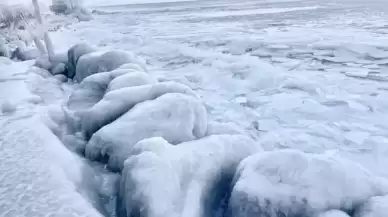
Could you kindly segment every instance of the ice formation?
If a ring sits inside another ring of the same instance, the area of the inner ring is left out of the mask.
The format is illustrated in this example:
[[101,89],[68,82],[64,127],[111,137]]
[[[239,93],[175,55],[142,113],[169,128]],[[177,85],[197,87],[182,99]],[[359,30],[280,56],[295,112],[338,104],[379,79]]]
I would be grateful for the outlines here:
[[141,216],[145,217],[180,216],[193,217],[214,216],[218,213],[222,213],[230,190],[230,185],[236,168],[240,161],[251,154],[262,151],[260,145],[246,136],[238,135],[215,135],[192,141],[179,144],[175,146],[164,139],[159,137],[142,140],[135,145],[129,153],[129,158],[125,162],[124,168],[120,183],[118,209],[119,216]]
[[175,144],[200,138],[205,135],[207,127],[207,118],[205,109],[199,100],[191,96],[178,93],[167,93],[153,100],[140,103],[124,114],[120,118],[105,126],[93,134],[85,149],[85,156],[92,160],[101,160],[107,162],[109,167],[113,170],[120,171],[126,158],[128,153],[137,142],[143,139],[160,136],[164,138],[169,142]]
[[310,154],[289,150],[275,151],[260,153],[247,158],[240,164],[234,180],[234,184],[229,205],[229,216],[237,217],[240,216],[256,216],[261,215],[273,217],[283,215],[288,217],[313,216],[330,209],[336,209],[343,210],[350,213],[366,199],[374,196],[385,195],[388,191],[388,186],[386,180],[379,179],[374,175],[357,164],[353,162],[317,154]]

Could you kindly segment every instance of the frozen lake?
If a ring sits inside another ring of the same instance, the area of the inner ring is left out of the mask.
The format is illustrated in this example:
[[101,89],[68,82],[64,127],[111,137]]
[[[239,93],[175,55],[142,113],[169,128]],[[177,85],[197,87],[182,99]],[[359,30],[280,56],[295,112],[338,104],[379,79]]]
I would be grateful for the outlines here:
[[290,148],[317,153],[328,151],[356,160],[381,175],[388,175],[383,165],[387,162],[388,135],[387,130],[387,83],[388,45],[387,8],[384,1],[339,1],[286,0],[282,1],[200,1],[141,4],[123,4],[113,1],[111,6],[95,7],[95,20],[67,26],[57,34],[68,35],[66,40],[75,41],[82,40],[105,47],[131,50],[145,58],[151,66],[150,73],[172,77],[189,85],[204,99],[213,120],[235,123],[242,130],[260,138],[267,149]]
[[[88,5],[94,17],[92,21],[80,22],[70,16],[45,16],[56,51],[60,54],[76,43],[86,42],[96,47],[77,57],[75,51],[61,63],[64,71],[73,65],[75,75],[74,81],[63,75],[52,76],[54,60],[38,59],[43,66],[47,63],[49,70],[33,67],[34,61],[14,62],[6,58],[0,58],[0,152],[4,157],[0,159],[0,216],[18,217],[22,216],[154,217],[385,217],[388,212],[388,101],[388,4],[382,0],[274,0],[189,0],[185,1],[131,0],[90,1]],[[117,65],[123,68],[113,70]]]

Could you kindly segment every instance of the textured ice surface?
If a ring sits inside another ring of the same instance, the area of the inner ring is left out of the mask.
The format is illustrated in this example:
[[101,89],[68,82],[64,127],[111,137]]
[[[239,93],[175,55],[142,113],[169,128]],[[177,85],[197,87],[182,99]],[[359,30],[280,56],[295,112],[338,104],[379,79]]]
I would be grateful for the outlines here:
[[169,216],[185,216],[189,217],[214,216],[220,210],[222,211],[223,202],[230,189],[230,183],[238,163],[246,157],[261,150],[261,146],[246,136],[236,135],[217,135],[179,144],[175,146],[160,137],[142,140],[135,145],[130,153],[130,157],[126,160],[120,184],[118,210],[120,217],[138,215],[146,217]]
[[159,136],[164,138],[171,143],[176,144],[183,142],[200,138],[205,135],[207,127],[207,115],[205,109],[199,100],[191,96],[175,93],[168,93],[154,100],[142,102],[137,105],[118,119],[103,127],[95,133],[87,144],[85,150],[85,156],[92,160],[100,160],[107,161],[109,167],[114,170],[121,170],[128,153],[135,144],[139,141],[146,138]]
[[385,195],[388,191],[387,180],[381,180],[365,169],[356,163],[338,158],[324,155],[312,154],[308,154],[292,150],[284,150],[261,153],[248,157],[240,164],[234,180],[234,186],[231,197],[229,206],[230,216],[256,216],[258,215],[273,216],[285,215],[289,217],[304,216],[311,216],[317,213],[330,209],[336,209],[345,210],[350,212],[367,199],[374,196]]
[[130,87],[132,83],[128,83],[128,87],[109,92],[104,97],[104,98],[91,108],[85,111],[80,114],[81,120],[82,130],[86,137],[88,138],[95,132],[105,125],[109,124],[131,109],[135,105],[144,101],[152,100],[167,93],[180,93],[195,97],[197,97],[192,90],[185,86],[174,82],[163,82],[159,83]]

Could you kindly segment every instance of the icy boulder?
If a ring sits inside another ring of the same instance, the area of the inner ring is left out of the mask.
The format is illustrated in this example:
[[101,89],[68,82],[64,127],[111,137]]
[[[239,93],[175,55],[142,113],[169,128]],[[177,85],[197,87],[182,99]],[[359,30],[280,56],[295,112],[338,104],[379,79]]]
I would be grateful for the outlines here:
[[80,43],[82,44],[77,44],[70,48],[67,53],[68,59],[67,68],[68,66],[68,72],[67,76],[72,79],[73,79],[76,73],[76,66],[80,57],[86,54],[88,54],[96,51],[96,49],[89,45],[84,43]]
[[70,96],[65,108],[67,120],[67,125],[70,132],[74,132],[81,131],[81,115],[83,111],[85,111],[93,106],[102,99],[108,87],[109,83],[117,77],[124,74],[129,71],[123,70],[117,70],[119,71],[114,71],[95,74],[88,77],[81,82],[75,89]]
[[156,80],[151,78],[149,75],[144,72],[140,71],[131,70],[130,73],[120,76],[112,80],[108,87],[108,88],[107,92],[127,87],[140,86],[140,85],[151,84],[156,83]]
[[103,72],[111,71],[118,68],[122,65],[127,63],[144,64],[144,62],[141,58],[137,57],[130,53],[122,51],[110,51],[106,52],[95,52],[83,55],[78,60],[76,66],[76,72],[74,78],[75,81],[81,82],[85,78],[93,74]]
[[90,108],[103,98],[104,95],[109,86],[110,82],[116,78],[129,72],[125,70],[116,70],[114,71],[106,72],[102,73],[94,74],[88,77],[81,82],[78,87],[76,87],[72,94],[71,94],[67,103],[67,107],[71,110],[76,111],[81,111]]
[[135,145],[125,163],[120,184],[117,209],[119,216],[124,217],[136,216],[149,217],[179,216],[192,217],[205,217],[216,216],[221,213],[230,192],[230,185],[237,166],[241,160],[252,154],[262,150],[260,146],[248,137],[240,135],[217,135],[183,143],[176,146],[172,145],[162,138],[153,138],[142,140]]
[[[152,100],[167,93],[180,93],[195,97],[194,92],[186,86],[173,82],[167,82],[130,87],[130,85],[141,84],[138,82],[129,82],[125,83],[129,87],[123,88],[109,92],[104,96],[104,98],[91,108],[80,114],[81,120],[82,130],[86,138],[90,138],[93,134],[102,127],[114,121],[128,111],[137,104],[148,100]],[[110,88],[124,85],[121,81],[122,76],[118,77],[119,81],[111,81]],[[152,80],[146,79],[145,83]],[[127,79],[129,77],[124,77],[123,80]],[[130,73],[126,75],[134,75]]]
[[371,198],[359,207],[356,211],[354,215],[354,217],[386,217],[388,214],[388,196],[376,196],[378,197],[373,197]]
[[382,195],[388,191],[386,183],[379,179],[356,163],[323,155],[309,154],[296,151],[282,150],[256,154],[245,159],[240,165],[234,180],[234,186],[229,205],[229,216],[238,217],[271,216],[269,217],[285,216],[289,217],[314,216],[324,211],[331,209],[336,209],[348,211],[352,210],[359,204],[371,197],[375,196]]
[[338,210],[331,210],[324,212],[318,215],[317,217],[351,217],[348,214],[342,211]]
[[95,133],[87,144],[85,150],[85,156],[91,160],[106,161],[111,169],[117,171],[121,170],[124,162],[133,146],[139,141],[146,138],[155,137],[162,137],[172,144],[178,144],[183,142],[200,138],[206,134],[207,118],[206,111],[203,105],[197,98],[179,93],[168,93],[154,100],[146,101],[138,104],[118,119],[102,128]]

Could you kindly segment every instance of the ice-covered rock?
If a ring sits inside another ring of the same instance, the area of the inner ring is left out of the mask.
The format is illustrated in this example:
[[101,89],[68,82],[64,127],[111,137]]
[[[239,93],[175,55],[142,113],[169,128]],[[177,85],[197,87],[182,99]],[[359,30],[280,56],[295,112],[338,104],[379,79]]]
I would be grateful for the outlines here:
[[132,72],[118,77],[112,80],[109,85],[108,88],[107,92],[114,90],[121,89],[121,88],[137,86],[148,84],[156,83],[156,81],[149,76],[149,75],[144,72],[140,71],[132,71]]
[[86,54],[88,54],[96,51],[96,49],[89,45],[84,43],[80,43],[82,44],[77,44],[70,48],[67,53],[68,59],[67,68],[68,66],[68,72],[67,76],[72,79],[73,79],[76,73],[76,66],[78,61],[80,57]]
[[66,72],[67,68],[66,70],[66,65],[64,63],[60,63],[58,64],[54,67],[53,68],[51,71],[51,72],[53,75],[57,75],[61,74],[65,76]]
[[368,200],[358,208],[357,208],[355,212],[354,217],[383,217],[387,216],[388,212],[388,197],[387,195],[385,196],[381,196],[373,197]]
[[[86,138],[90,138],[93,134],[102,127],[114,121],[128,111],[137,104],[148,100],[152,100],[167,93],[180,93],[196,97],[195,93],[190,89],[184,85],[173,82],[165,82],[163,83],[159,83],[123,88],[106,93],[103,99],[91,108],[81,113],[81,120],[82,130]],[[128,87],[131,83],[127,83]]]
[[388,190],[386,180],[379,179],[356,163],[328,156],[315,154],[309,154],[296,151],[285,150],[260,153],[249,157],[243,161],[241,163],[234,179],[234,186],[229,204],[229,216],[238,217],[268,216],[272,217],[283,216],[292,217],[309,216],[313,216],[330,209],[336,209],[348,211],[352,210],[361,203],[371,197],[385,194]]
[[87,144],[85,150],[85,156],[92,160],[106,161],[111,169],[117,171],[121,170],[128,153],[137,142],[143,139],[154,137],[163,137],[170,143],[175,144],[200,138],[205,135],[207,126],[207,116],[206,111],[202,103],[197,98],[183,94],[177,93],[168,93],[154,100],[146,101],[138,104],[119,118],[111,123],[103,127],[95,133]]
[[109,51],[107,52],[95,52],[83,55],[78,60],[76,66],[76,72],[74,78],[75,81],[81,82],[85,78],[93,74],[103,72],[111,71],[118,68],[123,64],[128,63],[143,64],[143,59],[136,57],[132,54],[128,52],[120,51]]
[[137,143],[132,150],[128,159],[125,164],[121,179],[118,200],[118,215],[124,217],[136,216],[151,217],[177,216],[194,217],[203,217],[216,216],[217,212],[222,211],[224,203],[230,192],[230,185],[237,166],[242,159],[254,153],[262,150],[260,146],[248,137],[240,135],[216,135],[184,143],[174,146],[162,138],[152,138],[143,140]]
[[76,111],[81,111],[90,108],[102,99],[109,85],[109,83],[117,77],[129,72],[126,70],[114,70],[114,71],[95,74],[88,77],[81,82],[78,87],[76,87],[72,94],[71,94],[67,103],[67,107],[71,110]]
[[63,82],[67,82],[68,80],[68,79],[65,75],[61,74],[56,74],[55,76],[54,74],[54,79],[55,77],[58,81]]
[[351,217],[348,214],[340,210],[330,210],[319,214],[317,217]]
[[140,64],[128,63],[122,65],[117,69],[131,69],[136,71],[140,71],[147,72],[146,66],[144,61],[143,60]]
[[70,96],[65,108],[66,119],[68,129],[70,132],[74,132],[81,131],[81,114],[86,110],[93,106],[102,99],[107,89],[110,82],[117,77],[124,74],[128,72],[127,70],[115,70],[115,71],[100,73],[92,75],[83,80],[75,89]]

